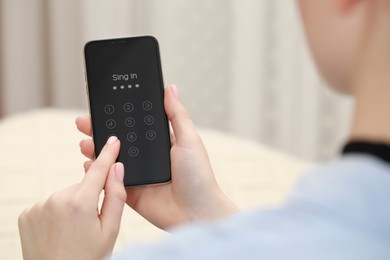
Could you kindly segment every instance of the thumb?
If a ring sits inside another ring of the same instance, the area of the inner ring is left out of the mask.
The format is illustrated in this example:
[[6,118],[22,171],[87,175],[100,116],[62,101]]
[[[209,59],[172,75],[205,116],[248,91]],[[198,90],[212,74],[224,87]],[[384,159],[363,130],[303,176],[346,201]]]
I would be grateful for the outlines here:
[[105,186],[105,194],[101,210],[100,216],[102,229],[105,234],[106,232],[108,236],[115,241],[119,231],[123,210],[127,195],[125,189],[123,181],[124,175],[124,167],[122,163],[116,163],[111,166],[107,179]]
[[184,107],[179,100],[178,95],[177,87],[175,85],[171,85],[165,89],[164,104],[167,116],[172,125],[173,131],[176,138],[176,142],[184,144],[188,144],[190,141],[198,139],[198,135],[195,127],[187,111]]

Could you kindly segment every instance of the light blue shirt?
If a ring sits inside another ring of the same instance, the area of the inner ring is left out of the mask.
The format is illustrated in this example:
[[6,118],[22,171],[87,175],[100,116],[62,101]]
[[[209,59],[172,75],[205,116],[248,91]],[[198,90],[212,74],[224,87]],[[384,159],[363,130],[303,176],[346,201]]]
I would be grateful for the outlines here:
[[278,259],[317,259],[331,260],[340,259],[368,259],[373,260],[390,259],[390,165],[370,156],[349,155],[335,160],[314,170],[302,178],[292,191],[283,207],[274,210],[239,213],[215,223],[200,223],[180,228],[164,239],[146,245],[129,247],[114,259],[197,259],[266,259],[271,260]]

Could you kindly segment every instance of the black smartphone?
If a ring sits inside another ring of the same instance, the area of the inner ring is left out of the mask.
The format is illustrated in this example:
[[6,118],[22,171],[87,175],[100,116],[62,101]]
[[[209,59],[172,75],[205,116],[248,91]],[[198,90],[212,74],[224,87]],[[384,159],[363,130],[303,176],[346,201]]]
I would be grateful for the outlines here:
[[153,36],[141,36],[126,38],[100,40],[88,42],[84,49],[88,98],[93,130],[93,138],[95,146],[95,156],[97,157],[109,137],[113,135],[117,136],[121,142],[121,147],[118,161],[124,163],[125,171],[124,183],[126,187],[165,183],[171,181],[170,147],[171,148],[168,122],[164,107],[163,96],[164,88],[158,42]]

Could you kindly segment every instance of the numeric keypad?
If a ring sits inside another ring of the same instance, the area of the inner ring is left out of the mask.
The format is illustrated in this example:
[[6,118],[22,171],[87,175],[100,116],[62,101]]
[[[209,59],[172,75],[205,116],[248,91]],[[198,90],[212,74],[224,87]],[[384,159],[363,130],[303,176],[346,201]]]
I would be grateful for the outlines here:
[[[122,124],[129,130],[124,137],[125,138],[120,138],[119,133],[118,136],[121,140],[126,140],[121,144],[127,151],[128,155],[132,158],[136,157],[142,152],[142,148],[137,146],[137,141],[143,141],[139,139],[143,139],[149,142],[155,141],[157,137],[157,133],[153,127],[155,123],[155,116],[153,113],[153,103],[149,99],[138,104],[133,105],[133,103],[129,102],[122,104],[122,112],[118,111],[112,104],[107,104],[104,108],[105,113],[108,117],[106,121],[106,126],[109,130],[113,130],[117,128],[118,124]],[[141,126],[137,124],[142,124]],[[119,121],[124,120],[121,122]]]

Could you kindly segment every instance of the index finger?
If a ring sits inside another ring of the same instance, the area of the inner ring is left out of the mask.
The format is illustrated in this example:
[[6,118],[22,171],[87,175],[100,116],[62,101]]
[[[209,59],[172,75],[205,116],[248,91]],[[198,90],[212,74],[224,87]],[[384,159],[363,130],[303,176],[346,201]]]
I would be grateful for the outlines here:
[[120,142],[116,136],[111,136],[107,141],[106,145],[103,148],[96,160],[92,163],[87,172],[82,182],[82,186],[83,186],[95,196],[95,195],[99,196],[105,185],[108,173],[111,166],[115,163],[117,158],[119,154],[120,146]]

